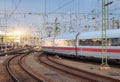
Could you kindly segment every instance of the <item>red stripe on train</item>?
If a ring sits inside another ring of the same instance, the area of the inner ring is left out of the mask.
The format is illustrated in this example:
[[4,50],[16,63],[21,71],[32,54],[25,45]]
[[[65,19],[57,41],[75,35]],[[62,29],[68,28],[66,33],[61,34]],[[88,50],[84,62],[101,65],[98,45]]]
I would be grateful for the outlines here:
[[[52,48],[51,49],[64,50],[79,50],[92,52],[102,52],[102,49],[98,48],[78,48],[66,47],[48,47],[44,46],[41,48],[50,48],[48,49]],[[118,53],[120,53],[120,49],[107,49],[107,52]]]

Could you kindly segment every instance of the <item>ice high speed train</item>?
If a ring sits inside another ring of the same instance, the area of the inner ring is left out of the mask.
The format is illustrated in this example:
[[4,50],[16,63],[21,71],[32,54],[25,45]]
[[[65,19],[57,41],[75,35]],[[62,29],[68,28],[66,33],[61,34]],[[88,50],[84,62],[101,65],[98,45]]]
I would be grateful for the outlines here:
[[[101,58],[102,56],[102,31],[93,31],[91,32],[87,32],[73,33],[60,35],[58,36],[45,38],[43,41],[44,41],[42,46],[42,50],[48,53],[63,54],[69,56],[86,57]],[[106,31],[107,45],[107,53],[108,59],[112,59],[116,60],[120,62],[120,29],[111,29],[113,30],[108,30]]]

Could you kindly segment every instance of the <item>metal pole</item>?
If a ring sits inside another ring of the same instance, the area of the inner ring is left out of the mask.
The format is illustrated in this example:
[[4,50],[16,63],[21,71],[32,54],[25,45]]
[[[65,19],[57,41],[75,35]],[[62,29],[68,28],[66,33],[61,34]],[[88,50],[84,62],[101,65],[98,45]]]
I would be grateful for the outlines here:
[[106,11],[105,4],[105,0],[102,0],[102,65],[106,64],[105,63],[104,61],[106,53]]
[[55,25],[54,30],[54,35],[57,36],[58,34],[58,30],[59,30],[58,26],[59,22],[58,24],[58,19],[56,17],[54,24]]
[[6,35],[7,31],[7,18],[5,13],[5,20],[6,24],[5,33],[6,40],[5,45],[5,51],[7,57],[7,33]]
[[5,17],[5,46],[4,53],[5,51],[5,56],[7,56],[7,33],[6,35],[7,31],[7,18],[6,5],[6,0],[5,0],[4,4],[5,10],[4,19]]
[[106,31],[107,22],[107,18],[106,14],[107,16],[106,7],[106,0],[102,0],[102,60],[101,69],[108,69],[109,65],[108,64],[107,49],[107,44]]

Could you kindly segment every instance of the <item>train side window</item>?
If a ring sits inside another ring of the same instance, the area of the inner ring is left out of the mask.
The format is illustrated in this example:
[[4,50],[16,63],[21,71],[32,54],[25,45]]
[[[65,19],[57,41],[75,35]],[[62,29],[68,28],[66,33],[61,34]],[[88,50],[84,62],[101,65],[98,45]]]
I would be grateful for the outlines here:
[[49,41],[45,41],[44,44],[48,46],[51,46],[52,45],[51,40],[47,40]]
[[68,40],[64,40],[64,46],[68,46]]
[[71,44],[70,40],[67,40],[67,46],[70,46]]
[[79,45],[88,46],[93,45],[93,41],[90,39],[81,39],[83,40],[79,40]]
[[56,40],[55,42],[56,46],[66,46],[68,44],[67,40]]
[[74,40],[67,40],[67,46],[73,46],[74,44]]
[[118,38],[118,44],[120,47],[120,38]]
[[101,46],[101,39],[92,39],[93,43],[93,46]]
[[89,44],[90,46],[93,45],[93,41],[94,40],[90,39],[89,40],[88,46]]
[[120,38],[112,38],[111,41],[111,45],[114,46],[119,46],[120,44]]
[[85,40],[85,44],[86,46],[89,45],[89,40],[87,40],[89,39]]
[[111,46],[111,39],[107,39],[107,46]]
[[79,40],[79,45],[88,46],[101,46],[102,42],[101,39],[85,39],[83,40]]
[[81,46],[85,45],[85,39],[81,39],[83,40],[79,40],[79,45],[83,45]]
[[102,44],[102,40],[100,39],[96,39],[95,44],[93,45],[97,46],[101,46]]
[[120,46],[120,38],[118,38],[118,46]]

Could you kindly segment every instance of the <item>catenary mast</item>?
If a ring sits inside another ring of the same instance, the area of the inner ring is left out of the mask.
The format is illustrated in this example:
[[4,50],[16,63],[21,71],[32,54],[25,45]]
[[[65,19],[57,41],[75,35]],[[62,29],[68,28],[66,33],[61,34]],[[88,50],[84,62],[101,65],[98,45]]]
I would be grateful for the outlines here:
[[113,1],[108,3],[108,0],[102,0],[102,63],[100,69],[110,69],[109,64],[108,66],[108,61],[107,48],[107,42],[106,33],[106,29],[108,25],[107,24],[107,18],[108,12],[107,8],[110,3],[111,5]]

